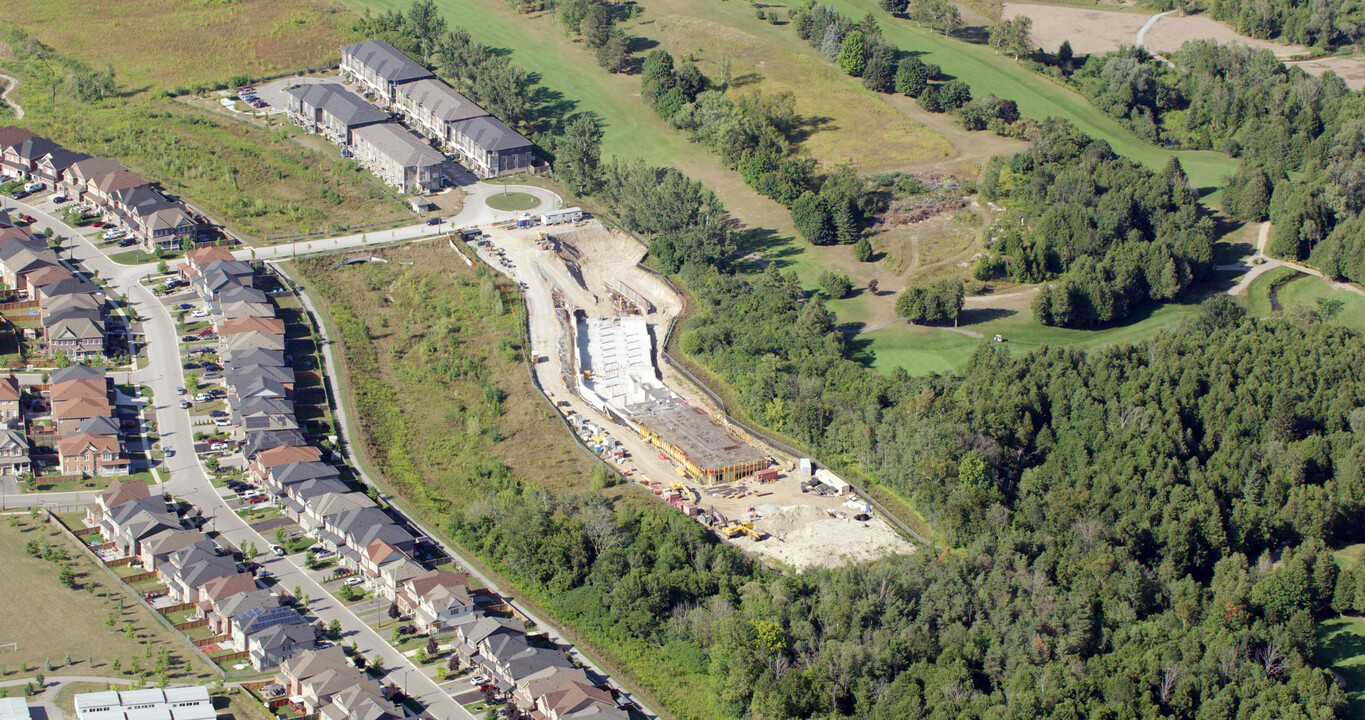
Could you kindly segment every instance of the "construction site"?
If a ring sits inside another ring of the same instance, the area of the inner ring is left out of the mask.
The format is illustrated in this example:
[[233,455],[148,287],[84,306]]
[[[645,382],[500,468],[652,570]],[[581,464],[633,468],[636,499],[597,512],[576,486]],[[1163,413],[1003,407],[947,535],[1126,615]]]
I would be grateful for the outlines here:
[[633,481],[728,541],[777,564],[797,570],[818,566],[832,566],[915,550],[840,479],[765,445],[704,400],[704,394],[660,360],[659,346],[685,302],[662,277],[640,264],[646,249],[633,238],[590,221],[539,228],[510,226],[487,228],[482,238],[466,238],[481,260],[519,283],[527,300],[535,374],[544,390],[583,442]]

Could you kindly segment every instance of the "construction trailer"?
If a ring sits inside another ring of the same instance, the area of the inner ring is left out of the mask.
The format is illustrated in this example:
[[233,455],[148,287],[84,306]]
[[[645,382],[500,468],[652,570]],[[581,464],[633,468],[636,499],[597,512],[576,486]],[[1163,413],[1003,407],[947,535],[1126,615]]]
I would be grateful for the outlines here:
[[569,222],[576,222],[582,219],[583,213],[582,209],[578,207],[573,207],[550,211],[541,214],[540,219],[542,225],[554,225]]
[[676,398],[631,405],[628,410],[630,420],[642,436],[679,465],[684,472],[705,486],[736,481],[754,474],[771,464],[771,460],[760,450],[737,437],[703,410]]

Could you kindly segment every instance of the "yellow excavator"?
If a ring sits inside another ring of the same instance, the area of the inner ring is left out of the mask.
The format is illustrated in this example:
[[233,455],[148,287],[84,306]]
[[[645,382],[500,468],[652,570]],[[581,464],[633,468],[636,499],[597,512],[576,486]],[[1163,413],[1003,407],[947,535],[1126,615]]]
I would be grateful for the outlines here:
[[761,541],[767,537],[767,533],[755,529],[752,522],[745,522],[730,525],[722,529],[723,534],[728,538],[732,539],[737,537],[742,534],[746,534],[752,537],[756,541]]

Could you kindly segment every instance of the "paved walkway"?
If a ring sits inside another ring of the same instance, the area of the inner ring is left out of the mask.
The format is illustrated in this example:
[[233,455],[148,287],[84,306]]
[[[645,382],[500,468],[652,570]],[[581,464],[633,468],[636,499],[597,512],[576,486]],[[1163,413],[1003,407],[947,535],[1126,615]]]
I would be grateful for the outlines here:
[[1226,292],[1231,295],[1245,295],[1253,281],[1261,275],[1277,267],[1288,267],[1301,273],[1325,279],[1333,289],[1346,291],[1365,296],[1365,289],[1352,283],[1344,283],[1325,277],[1321,271],[1298,263],[1283,260],[1265,255],[1272,226],[1269,221],[1261,223],[1259,228],[1257,250],[1253,256],[1232,264],[1220,266],[1216,270],[1243,273],[1236,284]]

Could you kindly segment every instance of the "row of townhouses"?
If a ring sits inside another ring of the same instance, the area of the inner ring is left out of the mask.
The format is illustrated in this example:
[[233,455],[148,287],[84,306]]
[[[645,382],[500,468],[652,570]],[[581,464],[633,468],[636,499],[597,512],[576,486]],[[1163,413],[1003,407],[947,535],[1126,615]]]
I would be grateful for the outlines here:
[[145,481],[115,481],[86,508],[86,525],[98,528],[109,549],[158,577],[175,603],[192,604],[221,639],[218,644],[245,653],[254,669],[263,671],[275,667],[299,651],[314,648],[320,630],[306,621],[287,601],[258,586],[254,574],[243,569],[233,557],[202,532],[189,526],[161,497],[152,496]]
[[337,143],[391,185],[405,192],[433,191],[442,185],[448,168],[444,154],[434,151],[428,142],[392,119],[399,113],[411,129],[420,132],[439,146],[454,151],[467,167],[482,178],[535,170],[539,161],[532,143],[392,46],[382,41],[367,41],[342,48],[342,77],[353,80],[376,99],[373,105],[338,82],[296,86],[287,90],[286,112],[294,122]]
[[22,329],[28,339],[45,341],[50,356],[60,352],[74,361],[102,357],[107,347],[107,320],[105,296],[101,289],[72,270],[50,247],[46,238],[30,234],[28,226],[20,227],[4,212],[0,210],[0,279],[22,299],[38,302],[40,324]]
[[11,179],[36,179],[92,209],[102,213],[104,219],[126,229],[149,252],[179,249],[186,239],[196,239],[209,225],[180,201],[168,199],[141,176],[114,160],[95,157],[68,150],[21,127],[0,127],[0,177]]

